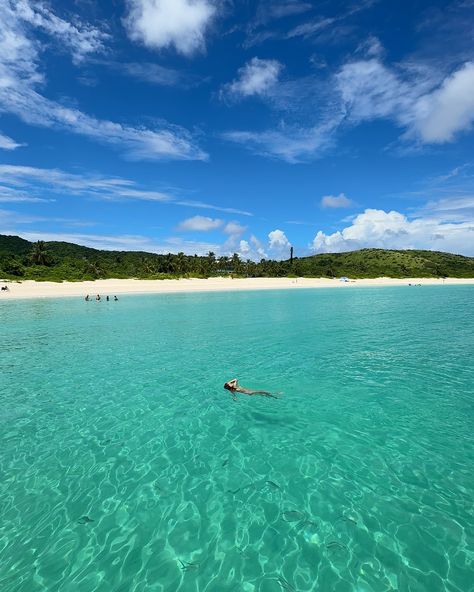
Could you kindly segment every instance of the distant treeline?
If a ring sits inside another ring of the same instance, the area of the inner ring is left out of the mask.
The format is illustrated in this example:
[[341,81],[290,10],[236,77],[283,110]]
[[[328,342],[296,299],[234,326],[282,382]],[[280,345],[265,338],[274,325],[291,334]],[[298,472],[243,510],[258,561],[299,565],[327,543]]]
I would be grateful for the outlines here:
[[48,242],[40,241],[33,243],[16,236],[0,236],[0,277],[4,279],[23,280],[78,281],[111,278],[163,279],[181,277],[241,276],[248,277],[282,277],[286,276],[370,278],[384,276],[397,278],[412,277],[454,277],[463,278],[474,277],[474,258],[434,251],[369,249],[343,253],[323,254],[283,261],[265,260],[258,262],[241,260],[238,254],[217,257],[212,251],[205,256],[178,254],[156,254],[132,251],[103,251],[64,242]]

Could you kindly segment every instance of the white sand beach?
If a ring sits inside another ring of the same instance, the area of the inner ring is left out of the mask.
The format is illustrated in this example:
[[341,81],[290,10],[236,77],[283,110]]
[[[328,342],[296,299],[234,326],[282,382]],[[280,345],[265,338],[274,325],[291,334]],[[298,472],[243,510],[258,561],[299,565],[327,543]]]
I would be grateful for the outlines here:
[[0,281],[0,285],[8,285],[9,291],[0,291],[0,299],[56,298],[61,297],[84,297],[88,294],[94,298],[98,293],[103,297],[124,294],[181,293],[225,291],[288,289],[296,290],[310,288],[335,288],[346,289],[350,287],[390,286],[429,285],[456,285],[469,284],[474,285],[474,278],[463,279],[453,278],[440,279],[432,278],[419,278],[397,279],[383,277],[374,279],[361,279],[344,282],[338,279],[316,278],[255,278],[237,279],[225,278],[158,280],[113,279],[79,282],[47,282],[25,281],[20,282],[8,281]]

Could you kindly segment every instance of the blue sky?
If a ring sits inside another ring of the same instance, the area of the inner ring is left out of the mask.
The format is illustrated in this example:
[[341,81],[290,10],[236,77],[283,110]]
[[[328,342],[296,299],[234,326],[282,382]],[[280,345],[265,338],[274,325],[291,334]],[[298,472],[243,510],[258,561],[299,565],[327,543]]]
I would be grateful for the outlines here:
[[435,249],[474,255],[474,91],[473,0],[447,2],[368,0],[351,1],[267,0],[56,0],[52,1],[6,0],[0,4],[0,234],[17,234],[29,239],[64,240],[99,248],[196,253],[239,254],[244,258],[287,257],[292,244],[297,255],[371,247]]

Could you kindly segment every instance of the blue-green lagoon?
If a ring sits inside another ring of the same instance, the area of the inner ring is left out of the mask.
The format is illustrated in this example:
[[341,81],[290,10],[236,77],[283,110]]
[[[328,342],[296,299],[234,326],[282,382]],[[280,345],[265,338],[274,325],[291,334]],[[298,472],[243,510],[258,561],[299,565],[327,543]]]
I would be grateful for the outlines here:
[[[5,592],[353,592],[471,592],[474,588],[474,286],[396,287],[141,296],[124,296],[117,302],[85,302],[80,299],[0,301],[0,591]],[[235,403],[222,383],[237,376],[244,386],[285,392],[280,400],[240,395]]]

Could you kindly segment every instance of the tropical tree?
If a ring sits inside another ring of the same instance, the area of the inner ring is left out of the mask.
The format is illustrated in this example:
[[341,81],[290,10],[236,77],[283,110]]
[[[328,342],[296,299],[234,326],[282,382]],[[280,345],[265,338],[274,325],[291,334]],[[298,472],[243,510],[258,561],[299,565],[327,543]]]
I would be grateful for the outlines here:
[[91,275],[95,278],[98,278],[102,276],[104,272],[103,271],[101,265],[99,261],[87,261],[86,268],[87,273]]
[[178,253],[175,258],[175,262],[176,270],[179,275],[182,275],[187,272],[188,268],[186,256],[185,256],[184,252],[178,252]]
[[50,260],[48,252],[46,248],[46,243],[41,240],[33,244],[33,248],[30,255],[30,260],[31,264],[36,265],[41,265],[46,266],[50,264]]
[[143,258],[141,262],[141,270],[144,275],[151,275],[155,273],[156,273],[156,267],[152,259],[147,258]]
[[242,263],[240,259],[240,257],[238,253],[234,253],[232,257],[231,264],[233,271],[233,273],[237,274],[241,274],[242,272]]
[[206,257],[206,270],[207,274],[211,275],[214,273],[216,264],[216,257],[214,252],[210,251],[209,251]]

